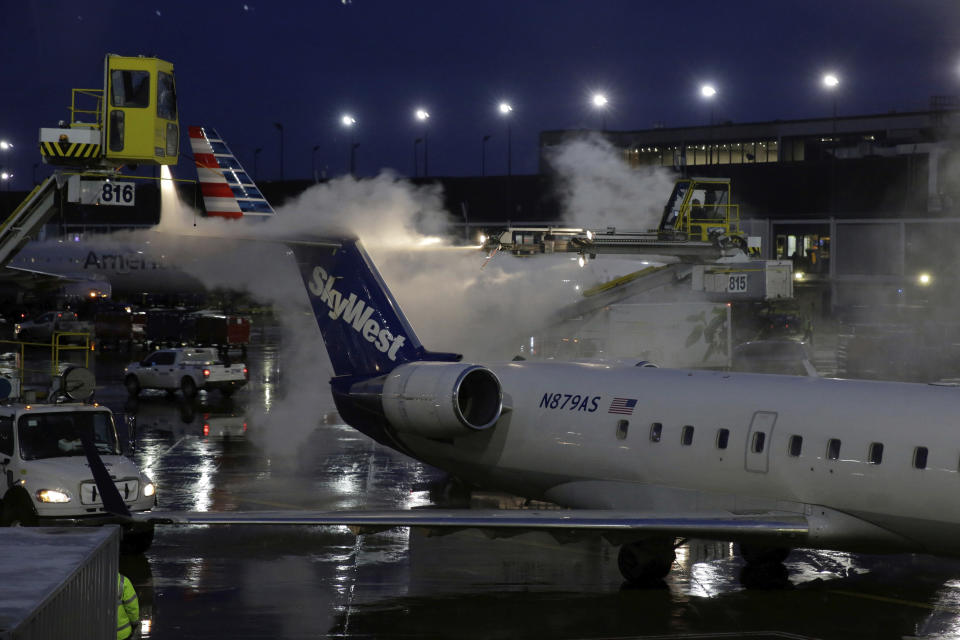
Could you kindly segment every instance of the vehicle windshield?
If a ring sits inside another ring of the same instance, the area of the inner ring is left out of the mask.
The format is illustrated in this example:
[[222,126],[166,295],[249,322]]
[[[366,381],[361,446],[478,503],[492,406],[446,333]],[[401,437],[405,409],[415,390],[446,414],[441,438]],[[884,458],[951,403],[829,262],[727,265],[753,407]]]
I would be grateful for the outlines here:
[[83,432],[91,436],[99,454],[120,455],[120,450],[112,415],[105,411],[77,411],[67,412],[29,413],[20,417],[18,423],[18,434],[21,456],[24,460],[31,460],[85,455],[80,437]]

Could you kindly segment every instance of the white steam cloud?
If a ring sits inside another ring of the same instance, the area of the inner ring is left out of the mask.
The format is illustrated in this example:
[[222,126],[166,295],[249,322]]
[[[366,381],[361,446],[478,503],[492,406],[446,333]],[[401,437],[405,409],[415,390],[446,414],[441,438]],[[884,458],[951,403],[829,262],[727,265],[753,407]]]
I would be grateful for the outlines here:
[[[590,278],[569,256],[547,256],[526,261],[499,255],[481,270],[482,252],[439,239],[451,225],[439,186],[414,186],[387,172],[374,178],[361,180],[345,177],[310,187],[297,198],[279,208],[275,217],[262,221],[238,221],[204,218],[165,193],[159,234],[150,231],[151,241],[208,288],[220,287],[244,290],[261,302],[273,304],[283,328],[283,399],[272,403],[268,416],[250,416],[260,431],[277,434],[264,443],[294,449],[317,424],[313,419],[333,409],[327,385],[331,370],[297,267],[285,244],[250,240],[307,239],[349,231],[361,239],[423,344],[431,350],[462,352],[466,361],[505,360],[518,353],[527,339],[553,320],[558,310],[578,299],[572,283]],[[564,180],[566,213],[586,226],[614,225],[633,230],[655,226],[673,181],[666,172],[631,170],[606,142],[576,142],[558,152],[553,161]]]
[[615,227],[621,231],[645,231],[656,229],[659,224],[665,203],[672,191],[677,176],[670,170],[660,167],[630,167],[623,156],[623,151],[614,147],[606,140],[597,136],[590,136],[558,147],[549,157],[549,162],[560,177],[564,219],[575,225],[590,228]]

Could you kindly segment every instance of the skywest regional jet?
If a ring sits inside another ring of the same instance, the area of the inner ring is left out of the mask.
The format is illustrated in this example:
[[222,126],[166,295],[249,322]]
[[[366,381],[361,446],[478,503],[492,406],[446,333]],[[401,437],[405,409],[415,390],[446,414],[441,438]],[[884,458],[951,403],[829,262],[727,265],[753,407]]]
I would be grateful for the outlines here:
[[[791,547],[807,547],[868,552],[919,552],[960,556],[960,438],[957,434],[960,390],[946,386],[669,369],[613,364],[522,361],[488,365],[463,363],[456,354],[432,353],[423,347],[370,259],[355,237],[291,244],[335,372],[329,384],[339,412],[348,424],[379,442],[476,484],[559,504],[568,510],[451,510],[299,512],[147,513],[150,522],[190,524],[251,523],[349,525],[362,532],[407,525],[437,529],[478,528],[503,532],[544,530],[562,534],[597,534],[621,546],[618,566],[629,581],[657,580],[670,570],[677,538],[693,537],[738,542],[749,567],[782,561]],[[124,506],[101,473],[101,490],[111,511],[121,513]]]

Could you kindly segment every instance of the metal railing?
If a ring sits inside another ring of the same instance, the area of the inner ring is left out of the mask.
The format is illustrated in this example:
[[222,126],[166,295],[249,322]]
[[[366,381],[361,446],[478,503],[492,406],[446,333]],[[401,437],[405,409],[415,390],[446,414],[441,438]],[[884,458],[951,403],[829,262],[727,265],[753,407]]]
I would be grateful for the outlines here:
[[[70,122],[71,127],[81,127],[100,128],[102,125],[102,108],[104,96],[104,89],[79,89],[72,89],[71,105],[69,109],[71,115]],[[95,110],[89,108],[85,109],[80,107],[80,99],[92,99],[96,102]],[[78,115],[94,115],[94,122],[88,122],[76,119]]]

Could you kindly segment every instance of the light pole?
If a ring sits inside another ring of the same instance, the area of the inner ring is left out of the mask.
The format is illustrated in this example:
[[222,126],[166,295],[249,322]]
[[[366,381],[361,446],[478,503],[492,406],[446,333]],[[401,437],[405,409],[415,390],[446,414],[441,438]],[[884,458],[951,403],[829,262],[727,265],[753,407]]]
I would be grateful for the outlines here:
[[829,72],[824,74],[822,81],[824,87],[830,92],[832,99],[832,128],[831,145],[833,149],[832,154],[830,174],[830,210],[834,210],[836,203],[835,191],[837,150],[837,100],[836,96],[840,82],[836,73]]
[[413,176],[416,177],[418,176],[418,145],[424,140],[420,137],[414,138],[413,149]]
[[822,79],[823,86],[831,93],[832,99],[832,116],[834,120],[834,132],[835,134],[835,129],[837,113],[837,105],[836,96],[837,88],[840,83],[838,76],[834,73],[826,73]]
[[700,89],[701,96],[710,104],[710,108],[709,115],[710,113],[709,124],[714,125],[714,114],[713,107],[714,99],[717,93],[716,88],[711,84],[703,84]]
[[481,176],[486,176],[485,165],[485,159],[486,155],[485,150],[487,141],[491,138],[491,134],[487,134],[482,137],[481,150]]
[[316,153],[321,146],[320,144],[315,144],[312,149],[312,172],[315,183],[319,182],[317,170],[316,165]]
[[275,122],[274,125],[279,132],[280,138],[280,181],[283,182],[284,180],[284,129],[283,124],[279,122]]
[[608,99],[604,93],[595,93],[591,99],[593,106],[601,113],[601,132],[605,131],[606,127],[606,112],[608,105]]
[[[714,102],[717,91],[713,85],[708,83],[701,86],[700,90],[701,96],[710,104],[709,115],[709,125],[713,127],[714,121]],[[706,158],[707,164],[712,164],[712,156],[713,146],[712,143],[708,145],[709,149]]]
[[422,123],[424,127],[423,135],[424,153],[424,176],[429,175],[428,162],[428,128],[427,126],[430,115],[424,108],[418,108],[415,112],[416,119]]
[[258,157],[262,150],[263,149],[259,147],[254,149],[254,160],[253,164],[254,170],[254,180],[258,180],[259,176],[258,175]]
[[499,111],[506,121],[507,140],[506,141],[507,167],[507,175],[512,176],[512,141],[511,122],[510,115],[513,110],[511,105],[506,102],[501,102],[499,105]]
[[[10,191],[10,183],[13,178],[13,173],[8,171],[4,168],[0,177],[4,184],[6,191]],[[0,140],[0,151],[6,153],[12,151],[14,144],[6,140]]]
[[351,114],[344,114],[341,118],[342,125],[349,130],[350,134],[349,163],[349,174],[353,177],[355,174],[355,151],[359,144],[354,142],[354,129],[357,123],[356,119]]

